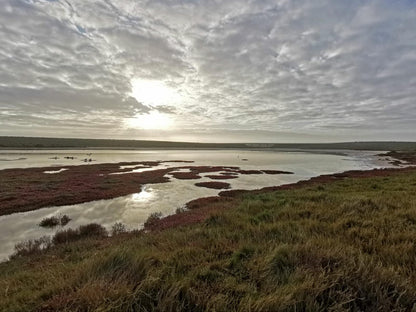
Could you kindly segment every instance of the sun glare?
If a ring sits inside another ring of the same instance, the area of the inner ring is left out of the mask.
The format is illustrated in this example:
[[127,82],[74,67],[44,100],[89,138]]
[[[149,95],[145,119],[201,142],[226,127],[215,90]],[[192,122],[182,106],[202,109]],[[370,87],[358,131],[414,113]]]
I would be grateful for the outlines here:
[[132,128],[145,129],[167,129],[171,127],[173,123],[172,119],[170,118],[168,114],[161,113],[155,110],[153,110],[148,113],[140,113],[136,114],[133,118],[129,118],[126,122],[128,127]]
[[144,187],[141,191],[140,193],[134,193],[132,196],[132,200],[136,202],[144,202],[148,201],[153,197],[153,193],[146,188]]
[[179,94],[172,88],[166,85],[163,81],[155,80],[133,79],[131,82],[132,89],[131,94],[137,101],[142,103],[145,105],[157,106],[164,105],[174,105],[179,99]]

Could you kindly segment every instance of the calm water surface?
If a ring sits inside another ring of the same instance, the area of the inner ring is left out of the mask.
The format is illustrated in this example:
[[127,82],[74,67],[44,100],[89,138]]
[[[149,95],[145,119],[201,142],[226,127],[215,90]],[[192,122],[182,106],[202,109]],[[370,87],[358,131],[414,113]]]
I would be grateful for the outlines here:
[[[241,175],[236,179],[224,181],[231,184],[232,189],[255,189],[267,186],[272,186],[295,182],[304,179],[319,175],[356,169],[368,169],[388,166],[387,162],[380,161],[374,152],[343,151],[343,155],[302,152],[220,150],[146,150],[142,151],[88,150],[69,150],[15,151],[0,151],[0,169],[15,168],[57,166],[61,169],[70,170],[71,166],[85,164],[84,159],[93,159],[93,163],[101,163],[131,161],[160,160],[177,160],[194,161],[194,164],[170,163],[161,164],[165,167],[174,167],[186,165],[205,165],[238,166],[244,169],[269,169],[291,171],[294,175]],[[170,182],[166,183],[145,185],[141,192],[108,200],[100,200],[81,204],[47,208],[0,217],[0,261],[6,259],[13,252],[15,244],[24,240],[36,238],[46,235],[52,235],[61,228],[47,229],[42,228],[37,225],[43,218],[66,213],[72,220],[64,228],[73,227],[93,222],[99,223],[110,229],[115,222],[123,222],[129,229],[140,228],[152,212],[161,212],[164,216],[175,213],[176,209],[182,207],[190,200],[202,197],[216,195],[220,191],[197,187],[193,184],[197,182],[211,181],[207,176],[213,173],[202,174],[203,179],[193,180],[179,180],[170,176]],[[74,157],[74,159],[64,159],[65,156]]]

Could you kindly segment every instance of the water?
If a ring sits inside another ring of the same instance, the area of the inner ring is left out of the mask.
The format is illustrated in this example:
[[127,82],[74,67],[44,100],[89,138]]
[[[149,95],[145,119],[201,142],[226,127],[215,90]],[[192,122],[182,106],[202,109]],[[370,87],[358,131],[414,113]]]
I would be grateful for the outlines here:
[[[194,163],[162,163],[160,167],[171,167],[201,165],[238,166],[245,170],[254,169],[268,169],[290,171],[295,173],[291,175],[268,175],[264,174],[244,175],[239,175],[237,179],[223,180],[231,185],[232,189],[255,189],[268,186],[272,186],[295,182],[318,175],[357,169],[368,169],[389,166],[386,162],[379,161],[376,152],[348,152],[343,151],[344,155],[336,154],[323,154],[302,152],[220,150],[147,150],[143,151],[87,150],[45,150],[41,151],[0,151],[0,169],[52,166],[70,170],[70,166],[84,164],[83,158],[92,158],[94,163],[101,163],[131,161],[164,160],[175,160],[194,161]],[[74,205],[55,207],[50,207],[28,212],[14,214],[0,217],[0,260],[5,260],[13,252],[15,244],[22,241],[40,237],[44,235],[53,235],[60,227],[52,229],[41,228],[37,225],[43,218],[66,213],[72,220],[63,228],[74,227],[93,222],[101,224],[110,229],[115,222],[122,222],[130,229],[141,228],[145,221],[152,212],[161,212],[164,216],[175,213],[176,209],[182,207],[189,201],[201,197],[217,195],[219,190],[196,187],[193,183],[211,181],[206,175],[211,175],[216,173],[201,174],[202,179],[194,180],[179,180],[170,176],[170,182],[166,183],[144,185],[142,192],[107,200],[101,200]],[[60,174],[61,170],[45,170],[50,174]],[[65,156],[74,157],[74,159],[64,159]]]

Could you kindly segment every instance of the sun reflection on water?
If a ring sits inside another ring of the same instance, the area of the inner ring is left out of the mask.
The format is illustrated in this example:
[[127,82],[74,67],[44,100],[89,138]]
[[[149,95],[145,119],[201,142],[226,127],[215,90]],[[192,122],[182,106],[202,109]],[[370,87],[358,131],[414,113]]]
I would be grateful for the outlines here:
[[153,193],[152,193],[150,188],[144,187],[143,187],[140,193],[134,193],[132,196],[132,200],[136,202],[143,202],[148,201],[153,197]]

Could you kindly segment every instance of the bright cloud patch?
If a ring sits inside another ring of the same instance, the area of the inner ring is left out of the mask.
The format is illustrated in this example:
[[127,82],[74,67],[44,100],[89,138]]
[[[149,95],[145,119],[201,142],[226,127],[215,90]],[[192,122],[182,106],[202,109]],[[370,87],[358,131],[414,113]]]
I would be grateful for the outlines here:
[[133,79],[131,83],[132,87],[131,95],[139,102],[146,105],[157,106],[165,105],[168,106],[172,105],[177,104],[180,98],[177,92],[172,88],[167,86],[164,82],[156,80]]
[[170,129],[173,125],[173,121],[169,115],[164,113],[161,113],[155,110],[153,110],[147,113],[137,113],[134,117],[125,119],[125,123],[128,128],[139,129],[152,129],[156,130],[161,129]]

